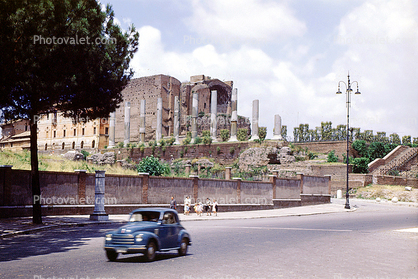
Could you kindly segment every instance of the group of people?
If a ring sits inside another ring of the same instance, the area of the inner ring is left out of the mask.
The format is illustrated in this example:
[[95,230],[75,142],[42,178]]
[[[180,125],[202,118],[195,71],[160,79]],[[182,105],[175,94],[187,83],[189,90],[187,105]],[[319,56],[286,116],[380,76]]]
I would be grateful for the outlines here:
[[[214,198],[213,202],[208,198],[207,198],[205,203],[199,202],[194,204],[193,208],[197,215],[200,216],[205,212],[208,216],[213,214],[217,217],[218,207],[218,202]],[[192,205],[190,196],[186,196],[184,200],[184,213],[185,215],[189,215],[192,208]],[[177,208],[177,204],[176,201],[172,195],[170,204],[170,208],[175,209]]]

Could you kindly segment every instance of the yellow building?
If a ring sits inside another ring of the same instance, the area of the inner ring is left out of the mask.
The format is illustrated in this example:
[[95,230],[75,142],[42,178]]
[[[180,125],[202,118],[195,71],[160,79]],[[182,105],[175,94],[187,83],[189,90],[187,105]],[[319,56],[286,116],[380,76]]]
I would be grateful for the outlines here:
[[4,123],[0,125],[2,134],[0,136],[0,148],[1,150],[5,149],[9,150],[18,151],[25,149],[30,149],[30,133],[29,120],[22,119]]
[[62,113],[56,112],[42,115],[38,121],[38,151],[56,151],[79,150],[96,150],[103,149],[108,143],[108,119],[99,119],[83,122],[76,122],[69,118],[64,117]]

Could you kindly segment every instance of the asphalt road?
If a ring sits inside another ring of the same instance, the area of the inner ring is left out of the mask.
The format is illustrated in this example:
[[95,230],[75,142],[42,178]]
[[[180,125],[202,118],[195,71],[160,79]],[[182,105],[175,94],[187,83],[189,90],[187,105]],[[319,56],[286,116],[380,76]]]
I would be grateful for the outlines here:
[[140,255],[122,255],[117,262],[108,262],[103,251],[104,233],[116,227],[115,225],[96,225],[81,227],[59,228],[30,235],[24,235],[0,240],[0,278],[32,278],[36,279],[57,278],[182,278],[186,279],[205,278],[332,278],[336,279],[355,278],[418,278],[418,233],[397,231],[397,230],[418,227],[418,208],[398,206],[378,206],[366,203],[358,203],[358,211],[352,212],[317,215],[254,219],[197,221],[182,222],[191,234],[193,243],[187,256],[180,257],[175,253],[159,254],[155,262],[147,263]]

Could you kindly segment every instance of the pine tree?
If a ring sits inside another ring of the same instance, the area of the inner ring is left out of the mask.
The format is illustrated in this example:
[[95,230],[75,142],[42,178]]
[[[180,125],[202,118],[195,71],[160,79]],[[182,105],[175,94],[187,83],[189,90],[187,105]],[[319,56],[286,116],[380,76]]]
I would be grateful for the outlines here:
[[[2,52],[0,60],[0,107],[6,120],[19,119],[28,119],[32,122],[30,126],[32,191],[34,197],[40,194],[37,148],[37,121],[42,114],[58,110],[76,121],[87,121],[102,117],[106,117],[117,108],[122,99],[121,92],[134,73],[128,66],[138,47],[138,35],[133,25],[124,33],[114,21],[114,12],[109,4],[104,11],[96,0],[23,0],[21,1],[0,1],[0,48]],[[41,204],[34,199],[33,223],[42,223]]]

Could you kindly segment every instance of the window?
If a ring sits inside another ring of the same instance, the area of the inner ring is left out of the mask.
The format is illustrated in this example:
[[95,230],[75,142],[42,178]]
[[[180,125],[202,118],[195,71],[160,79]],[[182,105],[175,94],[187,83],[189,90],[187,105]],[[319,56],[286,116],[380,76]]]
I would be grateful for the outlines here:
[[56,131],[53,132],[53,137],[56,138]]
[[75,137],[77,133],[75,132],[78,130],[74,129],[74,135]]
[[86,135],[85,134],[85,128],[82,128],[82,136]]
[[81,141],[80,146],[81,150],[84,146],[84,142],[82,141]]
[[62,149],[65,149],[65,143],[63,141],[62,145]]
[[47,142],[45,145],[45,150],[47,150]]
[[93,134],[96,134],[96,127],[94,127],[94,130]]
[[105,133],[107,136],[109,132],[109,128],[107,126],[105,129]]
[[53,125],[57,125],[57,111],[55,111],[54,114],[52,122]]
[[95,140],[93,140],[92,143],[92,148],[95,148]]
[[72,149],[75,149],[75,142],[72,142]]
[[66,130],[63,130],[63,137],[66,137]]

